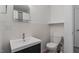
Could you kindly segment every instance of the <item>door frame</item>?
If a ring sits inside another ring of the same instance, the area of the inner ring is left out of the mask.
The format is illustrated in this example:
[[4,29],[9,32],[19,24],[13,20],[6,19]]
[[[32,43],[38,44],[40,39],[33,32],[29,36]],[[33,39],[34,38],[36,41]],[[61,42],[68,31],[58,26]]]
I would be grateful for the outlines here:
[[72,31],[73,39],[73,51],[74,53],[75,41],[75,8],[79,8],[79,5],[73,5],[73,33]]

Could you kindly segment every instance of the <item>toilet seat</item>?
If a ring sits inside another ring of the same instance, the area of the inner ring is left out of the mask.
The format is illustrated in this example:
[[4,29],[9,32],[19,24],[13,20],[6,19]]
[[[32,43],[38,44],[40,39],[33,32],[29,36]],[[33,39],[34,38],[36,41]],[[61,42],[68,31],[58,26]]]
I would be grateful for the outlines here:
[[48,43],[47,44],[47,48],[51,50],[52,50],[57,48],[57,44],[52,42]]

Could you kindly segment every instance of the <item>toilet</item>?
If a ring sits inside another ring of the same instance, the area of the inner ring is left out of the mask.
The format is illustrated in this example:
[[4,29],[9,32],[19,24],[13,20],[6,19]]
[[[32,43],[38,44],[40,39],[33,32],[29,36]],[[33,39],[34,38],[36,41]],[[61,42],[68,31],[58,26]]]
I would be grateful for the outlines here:
[[55,53],[56,53],[58,44],[59,44],[61,40],[61,36],[54,36],[53,39],[50,39],[50,42],[46,44],[46,46],[50,53],[51,52],[52,54],[52,52]]

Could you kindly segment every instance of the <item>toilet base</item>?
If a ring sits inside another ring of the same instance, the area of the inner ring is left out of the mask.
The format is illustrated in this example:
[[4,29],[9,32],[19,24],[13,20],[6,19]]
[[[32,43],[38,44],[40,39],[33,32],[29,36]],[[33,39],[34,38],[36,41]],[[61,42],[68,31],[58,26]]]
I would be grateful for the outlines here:
[[50,54],[51,53],[57,53],[57,50],[48,50]]

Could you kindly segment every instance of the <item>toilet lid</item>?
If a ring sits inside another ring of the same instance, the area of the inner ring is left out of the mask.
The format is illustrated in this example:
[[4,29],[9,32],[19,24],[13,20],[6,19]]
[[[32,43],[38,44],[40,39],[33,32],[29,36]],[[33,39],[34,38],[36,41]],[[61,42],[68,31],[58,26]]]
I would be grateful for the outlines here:
[[49,42],[51,43],[47,43],[47,47],[52,48],[57,47],[57,44],[55,43]]

